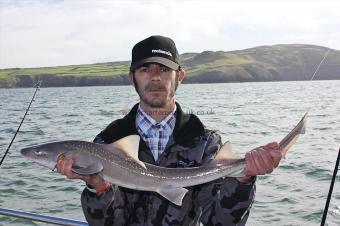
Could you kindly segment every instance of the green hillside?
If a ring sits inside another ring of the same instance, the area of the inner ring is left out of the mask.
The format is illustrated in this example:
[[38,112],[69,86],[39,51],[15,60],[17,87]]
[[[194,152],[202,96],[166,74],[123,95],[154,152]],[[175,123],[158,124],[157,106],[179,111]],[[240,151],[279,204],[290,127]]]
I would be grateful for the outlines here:
[[[308,80],[312,77],[313,73],[329,48],[319,46],[295,44],[284,45],[262,46],[243,50],[226,52],[220,51],[215,52],[211,51],[205,51],[201,53],[185,53],[181,55],[181,64],[188,74],[183,83],[206,83],[229,82],[283,81],[294,80]],[[130,61],[123,61],[119,62],[114,62],[93,64],[35,68],[22,68],[0,69],[0,88],[17,87],[31,87],[39,80],[43,80],[43,87],[74,86],[113,85],[122,85],[129,84],[127,77]],[[340,79],[340,51],[336,50],[331,50],[315,78],[321,80]]]

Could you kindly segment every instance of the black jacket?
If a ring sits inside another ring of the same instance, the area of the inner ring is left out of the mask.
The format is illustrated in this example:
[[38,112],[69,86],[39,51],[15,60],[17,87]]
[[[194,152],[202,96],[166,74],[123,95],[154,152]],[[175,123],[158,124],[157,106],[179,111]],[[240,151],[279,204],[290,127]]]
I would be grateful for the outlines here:
[[[86,218],[90,225],[197,225],[201,222],[205,225],[245,225],[254,197],[255,191],[255,187],[254,183],[246,184],[242,184],[233,178],[226,178],[188,188],[189,192],[185,197],[181,207],[176,206],[155,192],[139,191],[120,187],[116,188],[113,187],[99,196],[84,189],[81,199],[84,213]],[[173,134],[170,138],[165,150],[156,163],[151,152],[144,141],[141,138],[139,149],[139,160],[165,167],[195,167],[213,159],[216,154],[222,145],[220,136],[214,131],[206,129],[198,118],[198,117],[192,114],[185,114],[181,109],[180,105],[177,103],[176,122]],[[115,120],[95,138],[94,142],[103,143],[111,143],[126,136],[134,134],[138,134],[135,124],[136,115],[138,104],[132,108],[128,115],[121,119]]]

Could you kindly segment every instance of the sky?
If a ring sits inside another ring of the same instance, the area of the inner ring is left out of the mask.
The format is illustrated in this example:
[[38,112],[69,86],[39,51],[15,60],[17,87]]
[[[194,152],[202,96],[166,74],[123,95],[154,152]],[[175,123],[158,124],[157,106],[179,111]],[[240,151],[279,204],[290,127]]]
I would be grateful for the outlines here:
[[0,0],[0,69],[9,68],[22,68],[86,64],[130,60],[133,45],[143,39],[156,34],[171,37],[175,42],[180,53],[210,51],[227,51],[238,50],[266,45],[297,43],[319,45],[340,50],[340,1],[296,0],[277,1],[273,0],[258,1],[204,0],[165,0],[161,1],[147,0],[39,0]]

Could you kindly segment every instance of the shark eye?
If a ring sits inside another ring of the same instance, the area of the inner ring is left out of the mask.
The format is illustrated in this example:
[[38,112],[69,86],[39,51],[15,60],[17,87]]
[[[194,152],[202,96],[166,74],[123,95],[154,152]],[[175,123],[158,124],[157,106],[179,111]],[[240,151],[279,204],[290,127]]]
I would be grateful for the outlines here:
[[37,156],[42,156],[46,155],[46,152],[40,150],[36,150],[35,152],[34,150],[34,154]]

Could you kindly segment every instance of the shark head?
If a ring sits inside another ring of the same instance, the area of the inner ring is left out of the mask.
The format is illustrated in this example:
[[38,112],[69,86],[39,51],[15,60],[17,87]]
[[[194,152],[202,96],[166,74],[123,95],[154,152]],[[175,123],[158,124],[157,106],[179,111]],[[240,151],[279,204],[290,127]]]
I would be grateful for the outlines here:
[[53,170],[55,168],[56,162],[59,156],[63,155],[65,153],[65,149],[60,146],[60,144],[56,143],[47,143],[49,144],[44,144],[25,148],[21,150],[21,154],[25,157],[30,159],[39,164],[47,167]]

